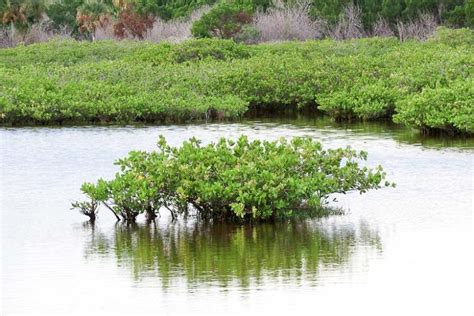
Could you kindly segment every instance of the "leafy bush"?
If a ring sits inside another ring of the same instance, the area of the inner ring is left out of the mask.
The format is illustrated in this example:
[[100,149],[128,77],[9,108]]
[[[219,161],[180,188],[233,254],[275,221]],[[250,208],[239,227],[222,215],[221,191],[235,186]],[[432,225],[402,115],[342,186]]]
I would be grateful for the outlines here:
[[451,46],[474,46],[474,31],[470,29],[466,28],[456,29],[449,29],[445,27],[439,27],[434,35],[428,40],[435,42],[442,43]]
[[227,60],[245,58],[250,57],[250,51],[246,46],[237,44],[231,40],[201,39],[191,41],[187,41],[180,45],[173,46],[172,56],[171,59],[177,63],[188,61],[208,59],[208,58],[216,60]]
[[[242,135],[237,141],[222,139],[218,142],[204,146],[196,139],[191,139],[178,148],[171,148],[162,136],[158,142],[158,151],[150,152],[137,151],[131,152],[128,157],[116,161],[121,169],[111,181],[99,180],[94,190],[86,183],[81,189],[95,204],[99,200],[125,220],[133,222],[140,213],[146,213],[148,219],[154,218],[161,208],[167,208],[174,217],[191,213],[207,218],[242,219],[266,219],[278,217],[288,217],[302,212],[317,213],[325,205],[330,194],[337,193],[344,193],[355,190],[363,193],[369,190],[391,185],[388,181],[384,183],[385,174],[379,165],[375,170],[359,166],[359,160],[366,160],[367,156],[366,152],[358,152],[349,148],[324,150],[321,144],[308,138],[296,138],[290,141],[283,139],[274,142],[264,141],[250,141]],[[79,206],[82,212],[82,204],[74,204]]]
[[387,115],[393,113],[394,106],[397,95],[397,90],[385,87],[381,82],[376,82],[372,84],[355,85],[351,90],[338,91],[322,98],[318,98],[319,109],[325,111],[333,117],[337,119],[350,119],[353,117],[367,120],[387,117]]
[[465,22],[465,24],[463,25],[459,25],[462,26],[467,27],[474,28],[474,0],[466,0],[464,4]]
[[[95,74],[90,74],[89,80],[85,79],[77,81],[63,68],[63,72],[49,75],[43,69],[35,73],[30,67],[31,79],[24,78],[15,85],[10,85],[3,90],[9,97],[0,99],[0,113],[3,120],[14,124],[23,122],[34,123],[100,122],[121,122],[142,121],[146,122],[167,121],[182,121],[196,119],[239,117],[247,108],[247,104],[238,97],[231,95],[205,95],[193,91],[188,82],[178,82],[171,87],[164,89],[157,89],[152,85],[143,85],[139,82],[129,85],[124,82],[116,83],[115,78],[132,80],[137,72],[127,70],[123,63],[110,63],[98,69]],[[6,78],[0,75],[0,79],[7,84],[18,79],[13,72],[9,75],[5,71]],[[87,63],[83,69],[87,72],[90,67]],[[103,76],[102,72],[110,72],[108,77]],[[108,70],[114,69],[115,73]]]
[[252,52],[251,48],[241,44],[237,44],[231,40],[203,39],[197,39],[184,42],[178,45],[172,45],[168,43],[162,43],[158,45],[153,43],[132,41],[112,41],[88,42],[56,40],[41,44],[35,44],[7,49],[2,49],[0,53],[1,59],[0,63],[10,68],[19,68],[29,65],[70,66],[88,63],[93,63],[122,60],[132,63],[137,62],[151,64],[179,63],[206,59],[225,60],[248,58]]
[[49,65],[50,67],[63,66],[70,66],[87,63],[115,60],[125,58],[130,54],[138,54],[142,49],[146,49],[150,46],[145,43],[108,41],[92,42],[68,40],[54,40],[47,43],[35,44],[0,50],[0,64],[4,65],[11,69],[32,65]]
[[419,127],[426,132],[435,129],[455,133],[458,131],[473,133],[474,129],[474,78],[469,80],[457,81],[453,83],[448,87],[424,89],[421,93],[408,99],[401,101],[397,104],[397,113],[394,117],[395,122],[402,122],[410,126]]
[[77,8],[83,6],[84,0],[63,0],[61,1],[55,1],[46,7],[46,12],[45,12],[51,21],[53,27],[57,30],[64,28],[69,28],[74,34],[78,35],[78,25],[76,20]]
[[250,24],[252,21],[252,7],[244,3],[236,2],[230,2],[224,1],[215,6],[212,10],[202,16],[200,20],[194,22],[191,30],[194,37],[199,38],[207,38],[214,37],[224,39],[229,39],[238,36],[242,31],[244,26]]
[[91,201],[77,201],[72,203],[72,209],[77,209],[83,214],[89,217],[92,222],[95,221],[98,211],[99,206],[102,201],[107,198],[107,188],[104,182],[100,182],[96,185],[89,183],[83,183],[81,187],[81,191],[89,197]]
[[[123,41],[119,42],[106,41],[93,43],[56,41],[49,43],[0,50],[0,122],[6,124],[120,121],[121,122],[140,121],[184,120],[210,118],[231,118],[241,116],[249,107],[261,109],[286,109],[305,108],[313,111],[320,110],[337,119],[360,119],[364,120],[387,119],[400,112],[396,122],[425,130],[445,128],[459,132],[474,133],[471,125],[462,123],[442,125],[424,121],[430,115],[442,115],[433,107],[426,107],[420,100],[430,93],[430,99],[436,99],[438,89],[441,96],[456,88],[459,82],[470,82],[474,75],[474,45],[470,45],[472,31],[439,29],[440,35],[422,43],[411,40],[401,43],[396,38],[372,38],[339,42],[327,40],[319,41],[275,43],[249,46],[237,44],[229,40],[204,39],[188,41],[178,45]],[[454,116],[461,115],[463,121],[474,121],[471,111],[459,113],[454,102],[448,102],[443,105]],[[430,113],[422,115],[411,110],[415,104]],[[441,107],[443,100],[432,100]]]

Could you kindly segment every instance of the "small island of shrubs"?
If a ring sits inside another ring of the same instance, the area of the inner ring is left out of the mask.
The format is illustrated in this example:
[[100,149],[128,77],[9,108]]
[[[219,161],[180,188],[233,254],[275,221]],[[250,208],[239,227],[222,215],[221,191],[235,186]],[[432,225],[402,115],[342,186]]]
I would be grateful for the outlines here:
[[245,135],[236,140],[222,138],[218,142],[205,145],[195,138],[188,139],[179,148],[168,145],[164,137],[159,138],[156,151],[131,151],[127,158],[120,159],[115,163],[121,168],[112,180],[99,179],[96,184],[84,183],[80,189],[88,197],[88,201],[74,202],[73,206],[94,221],[100,205],[112,211],[116,218],[131,223],[135,222],[137,216],[144,213],[148,221],[153,221],[161,210],[169,211],[173,219],[190,216],[195,216],[206,219],[245,220],[268,220],[306,215],[323,215],[330,194],[357,191],[363,193],[369,190],[395,185],[385,180],[386,175],[381,166],[371,169],[358,163],[367,159],[367,153],[362,151],[358,152],[350,148],[323,149],[321,143],[309,138],[296,138],[289,140],[282,138],[277,141],[251,141]]

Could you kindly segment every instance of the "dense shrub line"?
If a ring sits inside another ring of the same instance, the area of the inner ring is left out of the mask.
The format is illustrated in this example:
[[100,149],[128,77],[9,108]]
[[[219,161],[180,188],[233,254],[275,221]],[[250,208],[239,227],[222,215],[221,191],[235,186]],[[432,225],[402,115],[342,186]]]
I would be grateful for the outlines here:
[[355,190],[363,193],[369,190],[391,185],[391,182],[384,182],[385,174],[380,166],[374,169],[360,166],[359,161],[367,160],[367,154],[350,149],[323,149],[321,144],[309,138],[295,138],[289,141],[282,138],[278,141],[249,141],[244,135],[237,140],[229,140],[222,138],[218,142],[203,146],[197,139],[191,139],[178,148],[170,147],[162,136],[158,142],[158,150],[152,152],[136,151],[130,152],[129,156],[116,162],[120,170],[111,181],[100,179],[96,184],[84,183],[82,189],[90,201],[72,203],[72,205],[94,221],[99,205],[103,204],[119,218],[133,223],[138,215],[144,213],[149,220],[153,220],[161,209],[169,210],[173,218],[194,214],[206,218],[239,219],[265,219],[297,215],[302,213],[317,214],[326,205],[329,195],[335,193],[344,193]]
[[249,107],[305,108],[323,111],[336,119],[389,119],[394,115],[395,121],[427,131],[431,129],[473,133],[472,90],[474,59],[473,32],[465,29],[455,30],[439,29],[437,35],[426,42],[410,41],[400,43],[396,38],[372,38],[344,41],[321,41],[291,42],[245,46],[230,41],[207,39],[188,41],[178,45],[137,42],[102,42],[98,43],[56,42],[0,50],[0,108],[1,122],[5,124],[117,121],[122,122],[202,119],[211,117],[226,118],[238,117],[246,112]]

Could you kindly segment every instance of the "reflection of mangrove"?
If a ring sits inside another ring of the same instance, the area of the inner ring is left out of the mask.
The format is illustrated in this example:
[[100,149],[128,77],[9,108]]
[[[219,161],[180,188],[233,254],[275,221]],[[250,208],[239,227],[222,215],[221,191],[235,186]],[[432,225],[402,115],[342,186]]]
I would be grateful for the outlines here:
[[116,225],[112,236],[107,236],[96,230],[92,230],[91,239],[86,246],[86,256],[103,255],[116,256],[118,266],[128,266],[137,280],[147,276],[160,278],[165,288],[183,276],[190,286],[205,283],[217,283],[224,287],[234,280],[242,286],[248,285],[252,280],[258,283],[265,277],[279,277],[299,281],[303,280],[316,281],[319,269],[323,267],[332,267],[343,266],[360,245],[367,246],[374,250],[380,250],[381,244],[377,233],[371,230],[365,225],[361,225],[357,228],[345,226],[323,225],[310,221],[294,221],[249,225],[237,225],[222,223],[217,224],[196,222],[191,224],[183,222],[170,223],[166,226],[154,225]]
[[[271,125],[280,124],[288,124],[287,128],[309,129],[328,130],[350,130],[352,134],[375,137],[389,138],[401,143],[408,144],[420,145],[427,148],[438,148],[442,149],[448,147],[469,148],[474,148],[474,137],[463,135],[449,135],[443,134],[425,135],[416,130],[395,124],[389,121],[349,121],[335,121],[326,116],[310,115],[299,115],[298,114],[285,116],[280,115],[274,116],[260,117],[254,118],[260,122]],[[252,120],[250,125],[254,124]]]
[[416,131],[408,130],[402,130],[394,135],[394,139],[399,142],[412,145],[420,145],[427,148],[435,148],[444,149],[447,147],[470,148],[474,148],[474,138],[469,136],[461,135],[450,136],[442,135],[423,135]]

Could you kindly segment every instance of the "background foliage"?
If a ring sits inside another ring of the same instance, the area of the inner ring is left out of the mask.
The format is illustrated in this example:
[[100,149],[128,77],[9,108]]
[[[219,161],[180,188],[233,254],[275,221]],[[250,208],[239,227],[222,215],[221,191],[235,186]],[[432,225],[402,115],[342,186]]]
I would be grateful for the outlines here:
[[[109,16],[113,18],[119,18],[121,12],[125,10],[132,11],[142,17],[151,16],[167,20],[187,16],[193,11],[205,5],[213,5],[217,3],[217,6],[196,25],[195,32],[199,37],[210,35],[203,30],[204,24],[209,28],[220,20],[224,23],[231,13],[231,25],[236,23],[235,16],[241,14],[250,15],[257,10],[265,10],[276,5],[270,0],[107,0],[0,0],[0,21],[5,27],[13,25],[20,30],[24,30],[46,16],[50,19],[54,28],[58,29],[66,27],[76,33],[80,27],[78,17],[85,15],[96,21],[102,16]],[[330,24],[336,23],[344,8],[351,4],[357,5],[361,9],[363,25],[368,31],[380,17],[394,24],[398,21],[408,21],[415,18],[421,13],[429,13],[434,15],[438,21],[452,27],[474,27],[474,0],[311,0],[309,3],[312,16],[328,20]],[[293,0],[280,1],[288,3],[297,2]]]
[[187,41],[181,44],[159,44],[129,41],[108,41],[94,42],[58,41],[0,50],[0,121],[4,124],[57,124],[72,122],[135,122],[180,121],[215,118],[237,118],[250,109],[287,109],[304,108],[312,112],[321,111],[338,120],[359,120],[389,119],[427,131],[441,130],[451,133],[474,133],[471,81],[474,76],[474,35],[472,30],[464,29],[455,30],[439,29],[436,35],[425,42],[413,41],[401,42],[394,38],[370,38],[346,41],[333,41],[329,40],[252,45],[241,45],[229,40],[204,39]]

